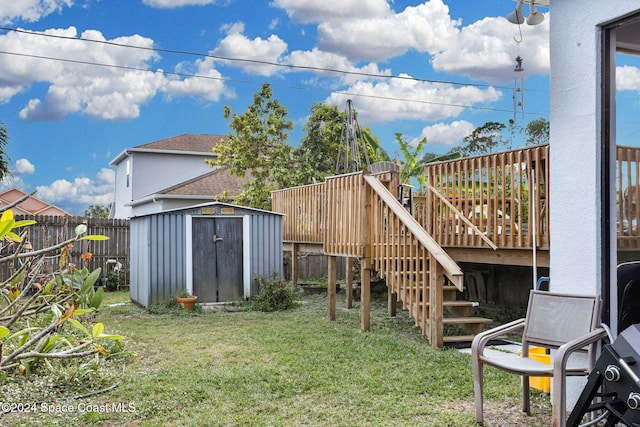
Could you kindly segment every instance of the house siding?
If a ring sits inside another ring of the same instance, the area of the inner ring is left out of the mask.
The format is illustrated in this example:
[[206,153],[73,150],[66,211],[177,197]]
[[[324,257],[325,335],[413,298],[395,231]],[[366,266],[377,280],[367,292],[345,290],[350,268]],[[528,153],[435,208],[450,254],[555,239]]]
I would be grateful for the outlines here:
[[[603,172],[601,165],[601,119],[602,115],[601,90],[603,80],[601,46],[601,25],[638,9],[638,0],[618,0],[606,3],[606,8],[599,0],[554,1],[551,6],[550,33],[550,58],[551,62],[550,93],[551,110],[550,123],[550,202],[554,207],[550,222],[553,238],[550,248],[550,287],[557,292],[592,294],[600,294],[602,280],[615,283],[615,253],[611,255],[611,277],[602,277],[603,246],[608,245],[615,251],[615,242],[602,242],[602,231],[601,180]],[[615,221],[610,223],[610,234],[616,238]],[[577,183],[581,191],[575,191]]]

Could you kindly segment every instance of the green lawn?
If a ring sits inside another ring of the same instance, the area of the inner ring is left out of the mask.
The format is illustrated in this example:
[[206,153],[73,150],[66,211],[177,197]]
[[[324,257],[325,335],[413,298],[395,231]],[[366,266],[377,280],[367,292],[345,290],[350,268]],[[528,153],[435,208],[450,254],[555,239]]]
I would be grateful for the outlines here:
[[[107,330],[125,335],[128,348],[137,354],[137,361],[127,365],[117,388],[87,398],[41,405],[33,413],[11,413],[0,418],[0,425],[183,426],[474,426],[473,386],[469,356],[454,350],[434,351],[404,312],[394,319],[387,318],[383,299],[372,303],[372,332],[360,332],[358,308],[346,310],[340,299],[336,322],[326,321],[326,301],[323,295],[304,295],[304,304],[294,310],[272,313],[243,312],[209,313],[190,316],[171,314],[152,314],[132,304],[108,306],[115,303],[128,301],[128,293],[108,293],[97,320],[105,323]],[[536,398],[533,404],[533,417],[527,417],[519,413],[519,378],[490,369],[486,369],[486,426],[537,426],[551,424],[548,399]]]

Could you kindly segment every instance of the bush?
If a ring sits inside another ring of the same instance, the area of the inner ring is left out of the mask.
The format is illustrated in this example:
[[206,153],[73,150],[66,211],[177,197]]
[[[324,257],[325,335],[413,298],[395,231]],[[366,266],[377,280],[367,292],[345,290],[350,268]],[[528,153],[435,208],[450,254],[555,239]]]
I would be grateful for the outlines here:
[[296,307],[298,304],[299,291],[295,288],[291,282],[287,282],[280,278],[274,276],[271,280],[260,276],[256,278],[259,288],[259,294],[252,297],[249,303],[249,308],[256,311],[270,312],[290,309]]
[[[73,244],[107,240],[107,236],[85,235],[87,228],[83,223],[75,228],[75,236],[46,248],[34,250],[26,238],[27,227],[36,223],[31,220],[16,221],[11,210],[4,210],[0,216],[0,244],[6,256],[0,258],[0,264],[9,263],[20,260],[17,270],[8,277],[0,277],[0,380],[12,376],[25,376],[46,371],[53,372],[60,366],[81,365],[83,359],[106,358],[123,351],[121,341],[124,337],[106,332],[103,323],[94,323],[96,311],[100,306],[104,295],[103,289],[94,287],[101,273],[100,268],[90,272],[86,267],[78,268],[69,261]],[[85,252],[80,257],[84,263],[91,259],[91,252]]]

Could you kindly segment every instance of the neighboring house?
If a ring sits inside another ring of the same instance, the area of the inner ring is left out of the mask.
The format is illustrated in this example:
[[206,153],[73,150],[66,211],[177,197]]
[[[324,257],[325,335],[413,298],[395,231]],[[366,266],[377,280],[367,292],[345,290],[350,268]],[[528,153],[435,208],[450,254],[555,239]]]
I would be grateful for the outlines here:
[[201,203],[211,202],[218,196],[225,193],[232,197],[239,192],[245,180],[232,175],[223,168],[212,168],[204,160],[213,160],[212,148],[226,137],[225,136],[204,134],[186,134],[125,149],[109,164],[115,167],[115,199],[110,218],[129,218],[139,215],[146,215],[172,209],[176,209]]
[[[11,209],[15,215],[36,215],[59,216],[73,216],[69,212],[41,200],[36,197],[32,196],[12,208]],[[3,208],[19,200],[28,194],[23,191],[16,188],[11,188],[0,193],[0,208]]]

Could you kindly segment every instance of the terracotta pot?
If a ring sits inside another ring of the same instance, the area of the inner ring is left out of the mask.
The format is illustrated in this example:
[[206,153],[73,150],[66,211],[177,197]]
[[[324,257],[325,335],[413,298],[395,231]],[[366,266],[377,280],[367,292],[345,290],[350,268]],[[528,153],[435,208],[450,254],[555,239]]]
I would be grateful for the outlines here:
[[182,305],[184,309],[190,311],[194,310],[197,299],[197,296],[190,296],[188,297],[178,297],[176,300]]

